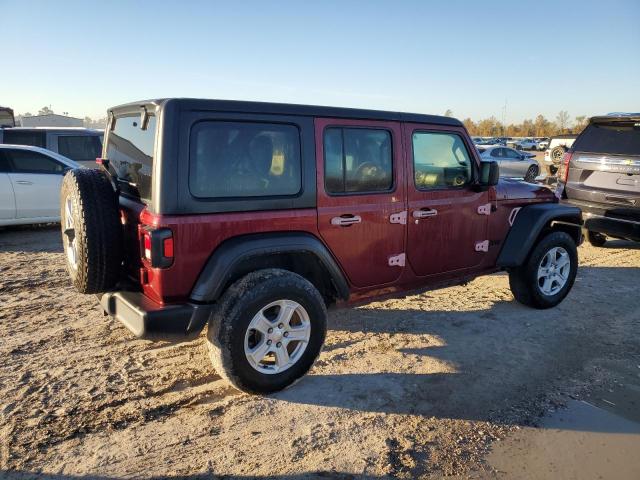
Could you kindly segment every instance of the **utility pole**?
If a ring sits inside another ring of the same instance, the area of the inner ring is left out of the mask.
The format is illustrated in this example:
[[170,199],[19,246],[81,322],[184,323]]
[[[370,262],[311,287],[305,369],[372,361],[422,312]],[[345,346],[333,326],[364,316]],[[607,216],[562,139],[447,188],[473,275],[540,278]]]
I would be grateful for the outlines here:
[[507,98],[505,98],[505,102],[502,111],[502,135],[504,138],[505,134],[506,120],[507,102]]

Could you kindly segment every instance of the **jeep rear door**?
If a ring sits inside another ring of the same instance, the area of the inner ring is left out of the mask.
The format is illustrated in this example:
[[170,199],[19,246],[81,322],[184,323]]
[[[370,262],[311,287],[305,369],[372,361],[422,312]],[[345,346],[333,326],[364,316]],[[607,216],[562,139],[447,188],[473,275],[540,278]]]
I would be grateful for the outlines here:
[[338,261],[352,284],[357,287],[366,287],[391,283],[399,277],[403,270],[405,259],[405,237],[406,223],[404,173],[400,123],[394,122],[317,118],[315,122],[316,143],[318,228],[322,238]]
[[404,143],[407,150],[407,185],[408,207],[407,261],[417,276],[425,276],[473,268],[483,261],[488,244],[487,235],[489,206],[488,193],[475,191],[473,186],[478,170],[478,160],[463,128],[423,125],[425,124],[403,124]]

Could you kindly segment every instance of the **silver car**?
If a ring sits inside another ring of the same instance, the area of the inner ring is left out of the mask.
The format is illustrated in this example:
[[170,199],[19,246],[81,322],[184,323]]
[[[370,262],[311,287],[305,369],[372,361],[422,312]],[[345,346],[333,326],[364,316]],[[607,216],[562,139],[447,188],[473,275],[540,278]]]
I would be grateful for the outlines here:
[[540,168],[534,154],[525,153],[508,147],[500,146],[493,146],[489,147],[478,147],[482,160],[489,160],[498,162],[501,177],[522,178],[528,182],[534,182],[536,178],[539,174]]

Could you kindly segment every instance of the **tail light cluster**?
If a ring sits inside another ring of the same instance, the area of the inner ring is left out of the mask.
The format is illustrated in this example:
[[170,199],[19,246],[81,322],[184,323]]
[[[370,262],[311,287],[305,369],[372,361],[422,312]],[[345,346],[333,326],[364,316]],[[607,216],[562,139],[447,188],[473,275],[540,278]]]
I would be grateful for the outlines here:
[[569,165],[572,157],[572,153],[571,151],[567,151],[564,155],[562,162],[560,171],[558,176],[560,180],[564,183],[567,183],[569,170]]
[[174,241],[172,231],[167,228],[154,229],[146,226],[139,226],[139,234],[141,246],[141,256],[150,263],[151,267],[158,268],[166,268],[172,265],[174,257]]

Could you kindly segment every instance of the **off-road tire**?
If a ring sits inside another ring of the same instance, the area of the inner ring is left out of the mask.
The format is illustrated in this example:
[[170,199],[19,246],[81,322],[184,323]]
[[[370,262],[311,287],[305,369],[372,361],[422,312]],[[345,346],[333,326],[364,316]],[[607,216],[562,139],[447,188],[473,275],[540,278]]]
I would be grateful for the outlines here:
[[[64,177],[61,189],[61,227],[67,268],[73,284],[79,292],[89,294],[105,292],[112,288],[118,282],[122,258],[122,228],[119,217],[118,198],[105,172],[99,170],[78,168],[70,171]],[[73,232],[76,242],[76,258],[75,267],[69,260],[66,251],[71,232],[66,233],[66,202],[68,198],[72,201]]]
[[563,157],[567,150],[566,147],[562,146],[555,146],[550,152],[550,157],[552,161],[555,165],[559,165],[562,161]]
[[[556,231],[548,234],[539,241],[533,248],[524,264],[509,271],[509,280],[510,288],[516,300],[527,306],[539,309],[546,309],[556,306],[567,296],[573,285],[577,272],[578,261],[577,248],[575,243],[571,236],[564,232]],[[568,278],[565,284],[559,292],[551,296],[543,294],[538,284],[538,267],[542,259],[547,252],[557,246],[564,248],[570,256],[570,270]]]
[[539,168],[535,165],[531,165],[528,169],[524,177],[524,181],[531,183],[534,183],[537,176],[538,176],[539,172]]
[[[238,389],[251,394],[267,394],[281,390],[289,386],[306,374],[313,364],[320,352],[325,339],[327,314],[324,300],[314,285],[298,274],[280,269],[265,269],[250,273],[237,281],[229,287],[218,302],[210,318],[207,335],[210,358],[217,373]],[[281,299],[292,300],[302,305],[309,315],[311,330],[309,341],[300,359],[284,372],[267,374],[259,372],[248,361],[244,351],[245,334],[254,315],[262,308],[272,302]]]
[[600,247],[604,246],[607,240],[607,236],[601,233],[592,231],[588,231],[587,238],[590,244],[595,247]]

